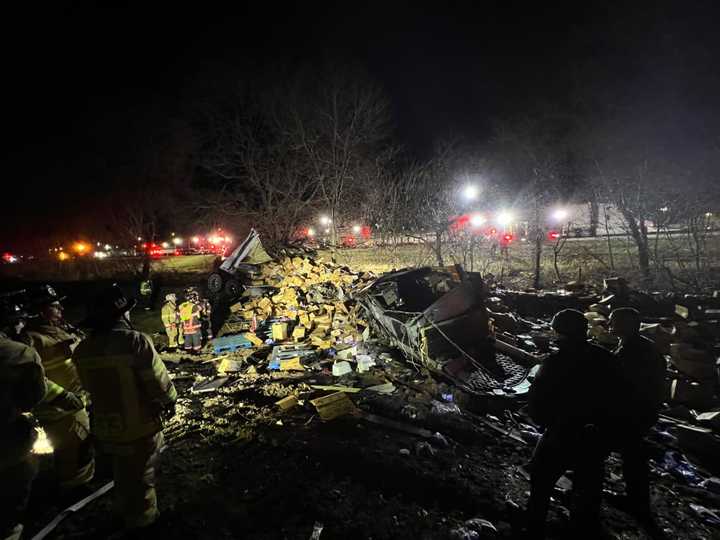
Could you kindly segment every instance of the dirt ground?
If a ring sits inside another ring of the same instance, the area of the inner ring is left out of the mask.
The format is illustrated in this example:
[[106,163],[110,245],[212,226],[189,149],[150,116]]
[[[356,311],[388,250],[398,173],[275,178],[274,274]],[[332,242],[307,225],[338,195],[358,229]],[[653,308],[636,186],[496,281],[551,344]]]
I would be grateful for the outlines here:
[[[192,385],[218,377],[216,355],[207,346],[201,357],[187,357],[183,354],[161,354],[179,392],[177,415],[165,428],[166,445],[157,482],[161,521],[141,537],[216,539],[456,539],[515,538],[529,488],[527,469],[536,435],[522,409],[488,415],[474,398],[407,365],[399,354],[372,340],[363,345],[378,363],[367,373],[334,377],[327,366],[302,372],[268,372],[265,364],[245,364],[240,372],[227,374],[227,382],[215,392],[195,393]],[[720,475],[720,471],[698,468],[693,478],[663,466],[668,452],[675,450],[672,426],[659,426],[650,439],[654,442],[652,471],[654,508],[669,539],[720,540],[720,526],[697,512],[720,509],[720,494],[698,487],[699,479]],[[126,538],[112,521],[112,493],[108,493],[66,518],[47,538],[62,539]],[[26,528],[29,539],[64,509],[85,495],[62,501],[55,494],[50,474],[52,463],[47,457],[34,489]],[[329,393],[312,385],[347,385],[361,390],[348,394],[357,411],[325,422],[309,400]],[[563,479],[556,489],[550,517],[549,538],[577,538],[568,532],[569,479]],[[635,521],[605,503],[603,519],[617,539],[631,540],[648,538]],[[79,283],[65,287],[68,320],[79,321],[83,315],[82,305],[103,283]],[[132,313],[136,327],[152,335],[160,351],[165,346],[158,306],[149,311],[139,307]],[[606,492],[623,492],[619,462],[612,456],[606,471]],[[112,479],[107,459],[99,454],[97,475],[90,488],[96,490]],[[282,412],[275,402],[292,394],[299,405]],[[394,391],[381,395],[367,388],[392,381]],[[526,443],[515,440],[522,429]]]
[[[473,415],[471,398],[404,365],[398,357],[374,367],[369,374],[334,377],[328,373],[311,373],[235,374],[218,392],[193,394],[191,387],[196,382],[215,375],[215,364],[177,355],[164,355],[179,392],[178,415],[165,429],[167,443],[158,480],[161,521],[143,537],[266,539],[434,539],[515,538],[513,527],[528,496],[527,466],[532,444],[522,444],[488,427],[484,421],[505,429],[524,419],[521,413],[501,418]],[[670,539],[717,539],[720,535],[691,511],[690,503],[718,508],[720,498],[654,467],[655,509]],[[358,410],[400,422],[406,428],[426,428],[433,436],[425,437],[367,421],[362,415],[346,415],[324,423],[308,400],[328,392],[312,389],[311,384],[343,384],[363,387],[390,379],[396,381],[394,393],[382,396],[366,390],[350,395]],[[65,539],[126,537],[117,533],[111,520],[111,495],[107,494],[65,520],[48,538]],[[35,533],[61,510],[44,475],[38,481],[27,526],[29,534]],[[603,518],[618,538],[630,540],[647,537],[629,517],[606,505]],[[548,538],[567,538],[567,485],[556,491]],[[611,459],[606,486],[611,491],[621,490],[618,463]],[[299,406],[282,413],[274,403],[289,394],[299,398]],[[112,476],[101,455],[94,489],[105,484]],[[658,445],[655,450],[658,461],[665,449]],[[441,395],[453,394],[452,402],[443,402]],[[213,359],[210,350],[200,360]],[[320,536],[310,536],[321,528]]]

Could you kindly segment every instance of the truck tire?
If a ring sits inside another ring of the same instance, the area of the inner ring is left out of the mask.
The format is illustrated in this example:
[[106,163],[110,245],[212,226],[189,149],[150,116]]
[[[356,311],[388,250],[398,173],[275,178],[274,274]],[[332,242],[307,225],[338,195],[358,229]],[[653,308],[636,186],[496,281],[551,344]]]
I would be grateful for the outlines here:
[[219,273],[216,272],[211,274],[208,278],[208,290],[212,293],[217,294],[223,290],[224,281],[223,276]]
[[240,296],[243,292],[243,288],[239,281],[235,279],[229,279],[224,286],[224,291],[227,297],[232,298],[236,298]]

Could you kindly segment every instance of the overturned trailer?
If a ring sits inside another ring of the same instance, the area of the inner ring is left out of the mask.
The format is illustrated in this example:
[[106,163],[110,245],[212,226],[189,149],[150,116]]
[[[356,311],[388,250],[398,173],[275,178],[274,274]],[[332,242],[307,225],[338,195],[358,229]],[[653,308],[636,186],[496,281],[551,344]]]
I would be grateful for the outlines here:
[[260,265],[272,260],[261,243],[259,234],[253,228],[248,235],[219,266],[208,278],[207,288],[212,294],[228,300],[240,297],[253,278],[260,277]]
[[409,362],[426,368],[474,395],[497,400],[517,400],[525,396],[530,386],[528,378],[531,368],[526,362],[517,362],[507,355],[497,352],[497,344],[489,329],[487,309],[484,302],[486,291],[479,274],[465,272],[458,266],[449,270],[428,268],[411,269],[385,274],[358,293],[355,298],[365,310],[370,324],[377,336],[404,353]]

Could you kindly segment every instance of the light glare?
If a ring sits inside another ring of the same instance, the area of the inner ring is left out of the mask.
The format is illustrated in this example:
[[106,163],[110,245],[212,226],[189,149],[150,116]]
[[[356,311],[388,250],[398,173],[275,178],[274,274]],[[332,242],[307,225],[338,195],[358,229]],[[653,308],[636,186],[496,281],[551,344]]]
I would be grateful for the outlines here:
[[464,187],[463,194],[464,198],[468,200],[475,200],[479,194],[479,190],[477,186],[473,184],[469,184]]
[[502,226],[506,226],[511,224],[513,220],[513,216],[510,212],[506,211],[500,211],[497,216],[497,223]]
[[473,214],[470,218],[470,222],[471,226],[476,227],[478,227],[484,224],[486,220],[485,219],[481,214]]

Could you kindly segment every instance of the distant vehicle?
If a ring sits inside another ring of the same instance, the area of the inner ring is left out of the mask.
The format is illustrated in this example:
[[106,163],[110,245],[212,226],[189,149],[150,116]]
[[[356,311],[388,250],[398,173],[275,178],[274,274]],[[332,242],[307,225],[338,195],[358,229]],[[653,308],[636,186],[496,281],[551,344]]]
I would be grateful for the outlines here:
[[148,243],[143,245],[144,251],[152,257],[176,256],[181,254],[179,249],[175,247],[168,247],[166,248],[160,245],[152,243]]
[[204,253],[200,250],[196,248],[188,247],[184,247],[186,248],[179,248],[175,251],[178,251],[180,256],[181,255],[185,256],[190,255],[197,255],[202,254]]

